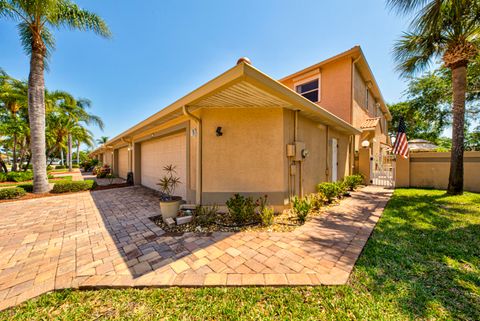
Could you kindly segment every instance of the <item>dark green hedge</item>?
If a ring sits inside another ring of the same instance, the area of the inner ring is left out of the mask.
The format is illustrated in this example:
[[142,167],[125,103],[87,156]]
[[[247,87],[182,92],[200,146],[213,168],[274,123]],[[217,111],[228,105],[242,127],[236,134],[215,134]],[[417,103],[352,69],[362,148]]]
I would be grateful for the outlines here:
[[96,183],[92,180],[88,180],[84,181],[67,181],[59,182],[55,183],[53,188],[51,192],[53,193],[57,193],[76,192],[81,191],[90,190],[96,187]]
[[25,195],[26,193],[24,189],[16,187],[12,187],[10,188],[6,188],[0,189],[0,200],[11,199],[19,198],[20,197]]

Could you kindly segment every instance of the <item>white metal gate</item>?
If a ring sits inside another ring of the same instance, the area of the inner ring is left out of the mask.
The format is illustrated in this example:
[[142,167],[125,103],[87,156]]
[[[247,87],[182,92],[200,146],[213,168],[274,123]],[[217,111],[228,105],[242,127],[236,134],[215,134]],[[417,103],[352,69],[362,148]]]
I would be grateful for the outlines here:
[[376,185],[390,187],[395,187],[395,154],[391,153],[391,149],[384,149],[382,148],[379,154],[373,155],[370,160],[370,180],[371,184]]

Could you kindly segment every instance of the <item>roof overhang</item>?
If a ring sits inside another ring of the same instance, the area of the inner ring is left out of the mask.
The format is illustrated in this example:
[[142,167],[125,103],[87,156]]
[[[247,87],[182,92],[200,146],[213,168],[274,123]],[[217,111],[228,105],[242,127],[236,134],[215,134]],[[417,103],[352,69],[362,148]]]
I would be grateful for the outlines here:
[[[335,127],[339,131],[351,135],[358,135],[361,131],[316,104],[312,102],[245,62],[242,62],[215,78],[153,115],[108,141],[102,148],[106,148],[130,140],[133,136],[183,115],[183,106],[187,106],[190,112],[201,108],[264,108],[279,107],[300,111],[302,115],[324,125]],[[99,153],[98,148],[91,153]]]
[[377,82],[362,50],[358,45],[350,49],[335,56],[329,58],[311,66],[287,76],[278,81],[283,82],[289,79],[294,78],[311,70],[321,69],[321,67],[333,62],[343,59],[350,58],[354,61],[360,72],[362,76],[368,82],[372,84],[371,89],[374,95],[377,99],[384,114],[387,120],[390,121],[392,118],[391,114],[384,100]]

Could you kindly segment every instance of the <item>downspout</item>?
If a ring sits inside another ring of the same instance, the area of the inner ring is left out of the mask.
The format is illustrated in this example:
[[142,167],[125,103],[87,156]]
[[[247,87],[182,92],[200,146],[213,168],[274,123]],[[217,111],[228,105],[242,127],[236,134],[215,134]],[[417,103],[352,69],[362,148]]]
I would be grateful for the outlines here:
[[[299,110],[295,110],[294,115],[294,143],[296,143],[298,138],[298,116]],[[302,186],[301,179],[302,179],[301,174],[301,164],[302,163],[298,164],[298,173],[299,181],[298,183],[299,189],[300,194],[302,189],[301,186]],[[296,193],[296,181],[297,180],[293,179],[292,190],[294,196]],[[293,164],[297,167],[297,161],[293,160]]]
[[[353,105],[355,89],[355,65],[361,58],[361,54],[360,56],[353,60],[352,59],[351,76],[351,80],[352,84],[351,89],[351,96],[350,105],[351,103],[350,112],[350,122],[353,127],[353,120],[354,117],[353,112]],[[352,175],[354,168],[355,146],[355,143],[356,139],[354,134],[351,143],[350,151],[349,164],[350,169],[349,171]]]
[[197,147],[196,168],[196,203],[201,206],[202,202],[202,122],[200,118],[190,113],[185,105],[183,105],[182,108],[184,115],[188,117],[196,122],[198,127],[197,134]]

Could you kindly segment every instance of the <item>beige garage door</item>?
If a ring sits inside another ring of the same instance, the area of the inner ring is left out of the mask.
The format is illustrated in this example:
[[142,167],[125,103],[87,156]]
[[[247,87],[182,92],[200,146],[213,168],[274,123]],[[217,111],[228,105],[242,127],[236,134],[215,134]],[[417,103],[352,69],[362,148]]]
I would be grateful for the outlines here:
[[119,177],[125,179],[127,178],[128,168],[128,148],[126,147],[118,150],[118,173]]
[[181,133],[165,137],[144,142],[141,145],[141,179],[142,185],[153,189],[158,190],[158,185],[156,185],[161,177],[163,177],[165,173],[163,167],[170,164],[176,167],[177,176],[180,177],[181,183],[177,188],[174,194],[180,196],[186,200],[186,138],[185,133]]

